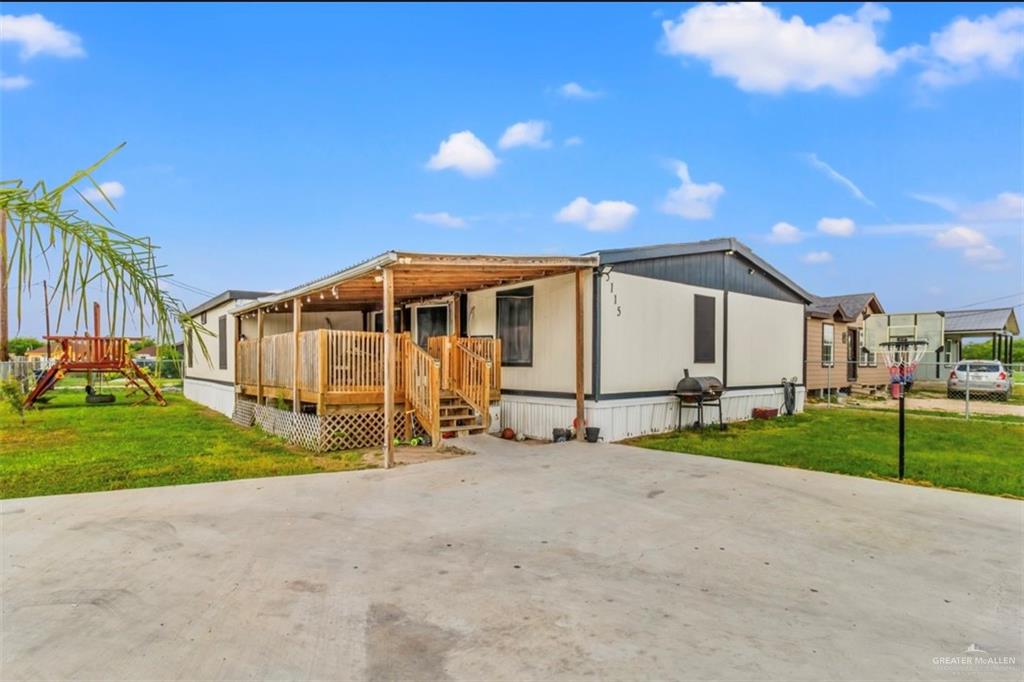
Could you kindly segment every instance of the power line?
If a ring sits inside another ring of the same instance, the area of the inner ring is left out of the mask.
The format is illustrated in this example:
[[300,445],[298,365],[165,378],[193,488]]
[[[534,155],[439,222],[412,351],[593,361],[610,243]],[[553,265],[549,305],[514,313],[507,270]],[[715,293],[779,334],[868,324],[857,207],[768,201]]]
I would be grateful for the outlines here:
[[973,303],[955,307],[954,309],[971,308],[976,306],[985,304],[1017,297],[1024,295],[1024,291],[1012,294],[995,298],[985,300]]

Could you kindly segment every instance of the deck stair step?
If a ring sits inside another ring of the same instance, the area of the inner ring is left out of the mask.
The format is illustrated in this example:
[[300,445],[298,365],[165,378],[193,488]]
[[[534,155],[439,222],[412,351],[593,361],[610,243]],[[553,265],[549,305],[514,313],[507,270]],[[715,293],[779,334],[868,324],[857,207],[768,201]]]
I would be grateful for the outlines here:
[[441,433],[462,436],[481,433],[485,431],[483,419],[462,397],[453,392],[446,392],[441,396],[439,408],[439,422]]

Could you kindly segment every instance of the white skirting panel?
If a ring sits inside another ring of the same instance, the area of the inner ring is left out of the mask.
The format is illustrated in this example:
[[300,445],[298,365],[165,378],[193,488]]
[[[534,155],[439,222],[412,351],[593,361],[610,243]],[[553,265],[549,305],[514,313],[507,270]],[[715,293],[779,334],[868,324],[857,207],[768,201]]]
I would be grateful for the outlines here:
[[[600,427],[602,440],[615,441],[647,434],[675,430],[679,424],[678,400],[673,395],[585,402],[585,416],[587,425]],[[575,403],[571,399],[510,395],[503,395],[501,402],[501,428],[509,427],[532,438],[550,439],[554,428],[571,427],[575,414]],[[754,408],[781,408],[783,400],[782,391],[780,387],[727,391],[722,400],[723,417],[726,422],[750,419]],[[716,423],[718,419],[718,408],[705,408],[704,423]],[[797,387],[796,412],[804,410],[805,388]],[[683,409],[683,425],[696,421],[696,409]]]
[[226,415],[230,417],[233,413],[235,401],[235,387],[186,377],[183,382],[183,392],[185,397]]

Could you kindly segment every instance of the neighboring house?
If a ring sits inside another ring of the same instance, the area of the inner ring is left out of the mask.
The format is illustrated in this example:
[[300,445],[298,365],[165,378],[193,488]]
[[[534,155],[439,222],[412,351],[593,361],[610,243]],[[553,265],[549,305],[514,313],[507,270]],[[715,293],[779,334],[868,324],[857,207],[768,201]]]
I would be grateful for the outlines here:
[[[36,367],[44,365],[47,360],[47,345],[44,345],[37,348],[26,351],[24,357]],[[47,341],[50,347],[50,356],[51,360],[56,358],[60,355],[61,349],[60,345],[51,341]]]
[[1014,308],[974,309],[913,313],[895,313],[874,316],[867,321],[866,328],[872,350],[879,350],[878,342],[902,339],[923,340],[927,342],[927,350],[918,367],[917,378],[921,380],[944,380],[962,357],[962,348],[965,340],[992,341],[991,359],[1010,363],[1012,356],[1014,337],[1019,335],[1020,331]]
[[888,372],[883,359],[868,347],[865,335],[865,321],[875,315],[883,314],[884,310],[874,293],[863,293],[816,298],[806,309],[806,390],[822,393],[829,391],[848,391],[854,387],[881,387],[888,383]]
[[[227,290],[187,312],[206,332],[201,337],[206,349],[205,354],[199,341],[188,332],[184,341],[183,376],[183,391],[185,396],[229,416],[233,413],[235,400],[234,379],[234,349],[236,337],[235,319],[231,311],[239,304],[266,295],[266,292]],[[156,351],[154,347],[152,351],[155,359]]]
[[[680,421],[674,388],[684,374],[717,376],[725,384],[724,415],[727,420],[748,419],[754,407],[778,408],[783,402],[782,380],[796,381],[798,410],[803,402],[804,307],[813,297],[734,238],[700,242],[600,251],[578,257],[538,256],[468,256],[390,252],[299,287],[242,304],[232,311],[245,338],[238,345],[238,363],[217,377],[224,382],[236,365],[239,396],[320,416],[322,425],[342,423],[349,436],[373,422],[378,444],[387,418],[407,416],[406,434],[415,426],[431,434],[500,425],[532,437],[550,438],[553,428],[571,426],[579,414],[608,441],[676,428]],[[387,409],[383,351],[384,300],[393,300],[392,329],[398,336],[393,384],[398,412]],[[458,421],[461,412],[476,415],[473,423]],[[685,412],[684,424],[694,420],[693,412]]]
[[149,346],[146,346],[139,349],[133,354],[133,359],[137,362],[143,362],[148,363],[155,362],[157,358],[157,348],[154,344]]

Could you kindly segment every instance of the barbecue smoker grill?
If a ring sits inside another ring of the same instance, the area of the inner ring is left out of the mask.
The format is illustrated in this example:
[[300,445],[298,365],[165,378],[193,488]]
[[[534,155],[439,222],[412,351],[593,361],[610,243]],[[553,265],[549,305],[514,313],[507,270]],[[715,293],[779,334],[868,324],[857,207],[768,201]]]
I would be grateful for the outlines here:
[[678,428],[683,428],[682,413],[683,407],[697,409],[697,419],[693,426],[700,429],[704,429],[704,407],[717,407],[718,411],[720,430],[725,430],[725,424],[722,415],[721,397],[724,391],[724,386],[718,378],[710,376],[691,377],[687,368],[684,372],[684,378],[678,382],[675,393],[679,401]]

